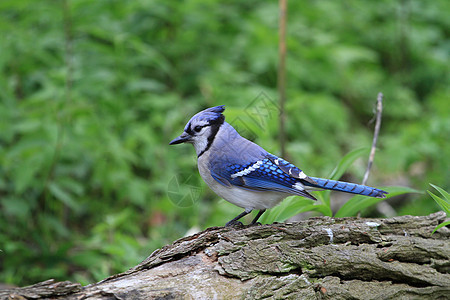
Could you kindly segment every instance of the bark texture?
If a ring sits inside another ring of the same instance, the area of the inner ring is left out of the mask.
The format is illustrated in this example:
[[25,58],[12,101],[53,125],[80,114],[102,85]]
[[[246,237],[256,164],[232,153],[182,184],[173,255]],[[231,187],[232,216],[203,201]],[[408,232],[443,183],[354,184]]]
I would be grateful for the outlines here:
[[300,222],[233,228],[215,227],[179,240],[156,251],[134,268],[85,287],[69,282],[55,282],[51,280],[27,287],[0,291],[0,299],[260,299],[264,298],[285,299],[448,299],[450,294],[450,230],[444,227],[431,235],[432,230],[446,218],[442,211],[428,216],[404,216],[387,219],[367,219],[319,217]]

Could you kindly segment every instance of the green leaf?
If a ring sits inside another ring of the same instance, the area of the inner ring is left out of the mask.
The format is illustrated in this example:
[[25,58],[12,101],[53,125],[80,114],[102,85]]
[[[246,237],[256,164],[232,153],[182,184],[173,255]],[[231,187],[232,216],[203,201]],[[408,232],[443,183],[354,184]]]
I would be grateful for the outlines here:
[[30,214],[30,212],[32,207],[29,202],[24,199],[20,197],[3,197],[1,202],[3,213],[8,216],[12,216],[15,219],[21,219],[19,220],[26,219]]
[[274,222],[282,222],[300,213],[308,211],[316,211],[326,216],[332,216],[332,211],[327,205],[323,204],[314,204],[314,200],[297,197],[291,197],[282,202],[280,205],[271,209],[268,214],[263,215],[261,219],[262,223],[270,224]]
[[368,154],[370,149],[368,147],[364,147],[362,148],[356,149],[350,152],[343,157],[340,161],[336,167],[331,173],[329,177],[329,179],[336,180],[338,180],[346,171],[355,160],[366,154]]
[[430,195],[435,201],[449,217],[450,214],[450,203],[447,201],[437,196],[431,192],[429,191],[427,191]]
[[444,190],[438,186],[434,185],[430,183],[430,185],[441,193],[444,198],[448,201],[450,201],[450,194],[448,193]]
[[304,207],[311,204],[314,200],[304,198],[296,197],[289,197],[277,206],[271,209],[268,213],[264,214],[260,221],[263,223],[270,224],[277,221],[280,222],[285,220],[297,214]]
[[274,221],[282,222],[294,216],[299,213],[304,212],[304,208],[311,204],[315,200],[292,198],[296,200],[297,201],[291,201],[293,202],[288,208],[283,210],[279,213]]
[[[440,197],[434,194],[430,191],[427,191],[430,195],[435,201],[442,209],[447,215],[448,216],[450,216],[450,195],[446,191],[439,187],[430,183],[430,185],[441,193],[441,195],[446,199],[443,199]],[[446,222],[440,224],[433,230],[432,234],[437,230],[442,227],[449,225],[450,225],[450,221],[446,221]]]
[[384,198],[376,198],[359,195],[355,196],[351,198],[339,209],[335,215],[335,217],[346,217],[355,216],[358,212],[379,202],[390,198],[396,196],[408,193],[421,193],[420,191],[407,187],[392,186],[388,187],[384,187],[380,188],[390,193]]
[[450,221],[445,221],[447,222],[444,222],[440,224],[437,226],[436,227],[433,231],[432,234],[439,229],[445,226],[450,225]]
[[[343,157],[335,168],[328,177],[333,180],[338,180],[347,170],[353,163],[357,159],[363,155],[368,154],[369,148],[364,147],[362,148],[356,149],[348,153]],[[331,196],[330,198],[331,192],[330,190],[326,190],[316,194],[316,197],[329,208],[326,215],[330,216],[332,215],[330,202]]]
[[[330,179],[335,180],[339,180],[340,178],[354,162],[357,159],[364,155],[368,154],[370,148],[364,147],[362,148],[356,149],[348,153],[340,160],[338,164],[329,176]],[[322,202],[329,207],[331,207],[330,203],[331,195],[330,189],[325,191],[318,194]]]
[[324,190],[314,194],[316,197],[316,198],[329,207],[331,207],[330,203],[331,201],[331,190]]
[[297,212],[299,213],[309,211],[316,211],[321,213],[325,216],[332,216],[332,212],[330,208],[326,205],[322,204],[318,204],[314,205],[315,204],[307,206],[303,209],[304,210]]
[[51,193],[54,197],[72,209],[78,212],[81,208],[81,207],[73,198],[71,194],[66,191],[66,190],[56,183],[54,182],[50,182],[48,186]]

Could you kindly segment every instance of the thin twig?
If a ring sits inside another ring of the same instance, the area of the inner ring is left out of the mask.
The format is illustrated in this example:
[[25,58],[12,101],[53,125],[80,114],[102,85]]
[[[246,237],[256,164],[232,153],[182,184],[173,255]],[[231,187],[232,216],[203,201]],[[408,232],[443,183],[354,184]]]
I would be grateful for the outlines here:
[[383,98],[383,94],[380,92],[377,97],[376,116],[376,121],[373,140],[370,154],[367,167],[364,176],[362,183],[362,185],[366,185],[374,159],[376,148],[378,138],[381,124],[382,110],[383,109],[382,102]]
[[[362,185],[366,185],[374,159],[378,137],[380,129],[381,123],[382,110],[383,106],[382,105],[383,95],[380,91],[377,96],[376,117],[376,121],[374,131],[374,135],[370,154],[366,170],[363,178]],[[360,210],[357,214],[357,218],[360,218],[360,212],[361,214]]]
[[278,78],[278,86],[280,109],[280,128],[279,135],[280,139],[281,155],[282,157],[286,157],[285,143],[286,139],[285,128],[285,123],[286,119],[285,108],[286,94],[285,90],[286,84],[285,63],[286,59],[286,36],[287,0],[279,0],[279,7],[280,11],[279,20],[279,55]]

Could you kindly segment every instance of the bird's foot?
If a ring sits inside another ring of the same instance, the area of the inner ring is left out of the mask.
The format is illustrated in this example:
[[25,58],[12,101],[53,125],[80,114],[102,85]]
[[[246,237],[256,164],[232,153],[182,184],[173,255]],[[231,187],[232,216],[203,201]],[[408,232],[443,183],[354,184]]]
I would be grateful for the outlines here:
[[225,225],[225,227],[229,227],[234,226],[232,227],[236,226],[239,227],[243,226],[243,223],[239,221],[235,220],[232,220],[228,222]]
[[259,222],[254,222],[256,223],[251,223],[250,226],[254,226],[261,225],[263,224]]

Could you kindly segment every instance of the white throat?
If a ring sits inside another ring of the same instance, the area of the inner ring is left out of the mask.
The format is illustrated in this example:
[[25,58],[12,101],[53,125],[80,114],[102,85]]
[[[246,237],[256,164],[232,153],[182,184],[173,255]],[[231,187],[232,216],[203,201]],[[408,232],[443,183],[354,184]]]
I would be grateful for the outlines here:
[[195,138],[191,141],[195,149],[197,156],[198,157],[203,155],[204,153],[209,151],[212,146],[217,144],[217,140],[220,140],[220,138],[223,134],[224,130],[224,126],[222,124],[218,129],[213,127],[207,127],[207,132],[206,132],[202,135]]
[[203,138],[193,141],[193,145],[195,149],[197,156],[198,156],[207,148],[208,144],[208,139],[205,137],[201,137]]

